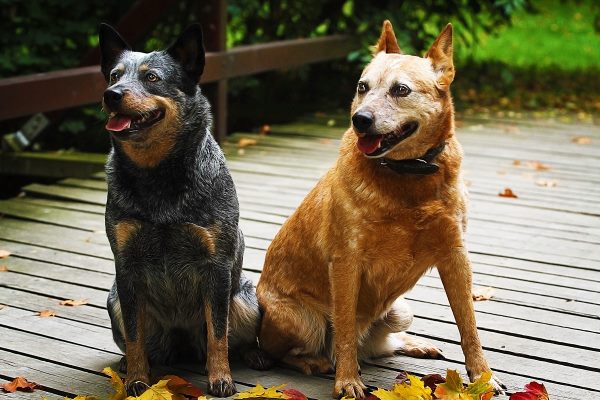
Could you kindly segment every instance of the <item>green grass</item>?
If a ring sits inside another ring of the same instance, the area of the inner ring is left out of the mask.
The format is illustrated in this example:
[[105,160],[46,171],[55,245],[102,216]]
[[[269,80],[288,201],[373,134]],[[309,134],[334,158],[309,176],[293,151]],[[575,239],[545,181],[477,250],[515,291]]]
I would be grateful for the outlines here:
[[480,42],[471,49],[458,52],[459,59],[465,60],[471,58],[478,62],[499,61],[515,67],[533,68],[557,68],[567,71],[590,68],[600,69],[600,34],[596,33],[593,26],[594,17],[600,12],[600,7],[593,5],[595,0],[563,2],[559,0],[534,0],[534,5],[539,13],[531,14],[521,11],[514,15],[512,25],[502,28],[490,36],[484,36]]

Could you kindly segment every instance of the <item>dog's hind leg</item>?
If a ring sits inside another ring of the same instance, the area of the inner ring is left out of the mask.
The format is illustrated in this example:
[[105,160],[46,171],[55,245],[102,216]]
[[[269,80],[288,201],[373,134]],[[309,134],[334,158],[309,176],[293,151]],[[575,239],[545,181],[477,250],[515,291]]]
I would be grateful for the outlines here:
[[442,352],[434,345],[423,339],[409,335],[405,331],[411,326],[413,315],[406,301],[402,298],[398,298],[393,304],[389,311],[372,325],[366,337],[362,342],[359,355],[361,359],[391,356],[395,354],[404,354],[412,357],[425,358],[439,358]]
[[[333,371],[333,365],[330,359],[326,354],[327,330],[328,323],[325,315],[304,305],[300,304],[289,298],[277,299],[277,295],[269,294],[270,301],[264,303],[263,315],[259,338],[260,347],[270,356],[306,374],[326,373]],[[263,292],[263,298],[267,295]]]

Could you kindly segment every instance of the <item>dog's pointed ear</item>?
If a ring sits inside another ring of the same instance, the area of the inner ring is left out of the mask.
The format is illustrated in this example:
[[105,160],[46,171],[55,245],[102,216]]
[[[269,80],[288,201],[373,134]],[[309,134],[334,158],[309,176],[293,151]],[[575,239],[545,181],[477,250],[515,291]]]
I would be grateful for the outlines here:
[[183,69],[194,82],[197,82],[203,72],[205,64],[205,51],[203,43],[203,36],[200,24],[195,23],[189,26],[175,42],[167,49],[167,53],[182,65]]
[[107,81],[109,80],[109,75],[110,71],[114,66],[121,53],[126,50],[130,50],[132,49],[113,27],[105,23],[101,23],[99,29],[99,45],[101,52],[101,70]]
[[399,46],[391,23],[389,20],[385,20],[383,24],[382,31],[380,37],[378,41],[374,47],[374,54],[381,52],[392,53],[396,53],[401,54],[401,50]]
[[452,24],[449,23],[441,32],[425,55],[424,57],[430,60],[435,71],[438,77],[437,79],[438,87],[443,90],[447,90],[454,78],[455,72],[453,61],[453,48],[452,37],[453,31]]

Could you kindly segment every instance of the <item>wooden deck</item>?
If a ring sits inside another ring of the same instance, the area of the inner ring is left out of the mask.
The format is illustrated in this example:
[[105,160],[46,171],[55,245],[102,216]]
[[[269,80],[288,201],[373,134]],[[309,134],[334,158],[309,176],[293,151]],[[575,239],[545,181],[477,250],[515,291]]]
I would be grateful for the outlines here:
[[[592,399],[600,389],[600,152],[600,131],[597,127],[534,122],[513,122],[472,119],[461,124],[457,133],[466,150],[465,171],[471,194],[469,245],[474,266],[474,285],[495,287],[493,299],[475,303],[481,339],[490,364],[512,392],[533,379],[545,383],[552,399]],[[103,212],[106,197],[103,173],[86,179],[65,179],[53,185],[34,184],[26,187],[24,196],[0,202],[0,248],[13,253],[0,263],[9,269],[0,276],[0,346],[0,383],[21,375],[44,386],[33,393],[0,394],[2,399],[63,399],[62,395],[83,394],[102,396],[110,390],[107,380],[100,372],[104,366],[115,366],[121,355],[112,340],[105,304],[115,268],[104,230]],[[241,225],[246,236],[245,271],[254,281],[258,280],[267,246],[281,225],[336,157],[340,136],[347,123],[341,116],[334,127],[327,127],[328,117],[313,117],[297,124],[273,127],[270,136],[235,134],[225,148],[241,202]],[[388,388],[399,371],[406,370],[417,374],[444,373],[447,368],[457,369],[464,375],[463,359],[456,327],[438,276],[432,271],[407,296],[416,315],[411,331],[435,342],[445,353],[447,360],[420,360],[401,356],[373,361],[364,366],[361,374],[368,385]],[[236,364],[232,372],[240,390],[258,383],[265,385],[286,383],[317,399],[330,399],[333,376],[307,377],[283,368],[260,373]],[[205,387],[200,365],[185,365],[173,371]],[[59,306],[62,299],[88,299],[89,305],[74,307]],[[592,136],[592,144],[573,144],[573,136]],[[240,148],[237,141],[243,137],[256,139],[258,144]],[[57,317],[41,318],[35,313],[46,308],[56,312]],[[519,198],[502,198],[497,195],[508,186]],[[537,171],[527,160],[540,161],[551,169]],[[557,186],[544,188],[542,180]]]

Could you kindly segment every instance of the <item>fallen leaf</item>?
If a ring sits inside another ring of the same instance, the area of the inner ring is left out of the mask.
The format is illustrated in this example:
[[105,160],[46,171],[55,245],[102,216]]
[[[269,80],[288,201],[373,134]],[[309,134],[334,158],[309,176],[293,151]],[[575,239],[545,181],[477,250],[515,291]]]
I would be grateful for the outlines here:
[[243,392],[239,392],[236,399],[286,399],[285,395],[280,391],[285,385],[285,384],[268,388],[265,388],[259,384],[252,388],[247,390]]
[[176,400],[180,398],[180,396],[174,397],[174,394],[169,391],[168,384],[168,380],[160,380],[159,382],[151,386],[143,393],[139,396],[135,397],[131,396],[127,397],[126,400]]
[[546,171],[551,169],[549,166],[544,164],[539,161],[531,160],[529,160],[525,162],[525,166],[531,169],[533,169],[539,171]]
[[549,400],[548,394],[544,385],[534,381],[533,381],[525,385],[525,392],[517,392],[512,394],[509,398],[509,400]]
[[[73,398],[71,398],[65,397],[65,400],[100,400],[99,398],[92,396],[84,396],[80,395]],[[41,399],[44,400],[46,400],[46,398]]]
[[122,400],[127,397],[125,387],[123,382],[120,376],[113,370],[109,367],[107,367],[102,370],[102,373],[110,377],[110,380],[115,392],[110,398],[110,400]]
[[23,377],[18,376],[11,381],[2,385],[2,390],[9,393],[13,393],[19,390],[31,392],[36,388],[40,386],[35,383],[27,381],[28,380]]
[[431,388],[425,386],[423,381],[417,377],[412,375],[408,374],[409,384],[396,384],[394,387],[394,392],[399,395],[401,399],[429,400],[433,399],[432,398],[432,392]]
[[6,258],[11,255],[11,251],[10,253],[9,251],[0,249],[0,259]]
[[270,125],[266,124],[265,124],[261,126],[260,130],[260,134],[263,135],[267,135],[271,133],[271,129]]
[[88,300],[86,299],[78,300],[68,299],[70,300],[66,300],[60,301],[60,303],[58,304],[65,306],[79,306],[83,305],[88,304]]
[[557,185],[557,181],[549,179],[539,179],[535,181],[535,182],[537,186],[546,187],[556,187]]
[[56,316],[56,312],[55,312],[51,310],[46,310],[48,309],[37,312],[39,317],[52,317]]
[[474,288],[472,291],[472,295],[473,301],[479,301],[488,300],[492,298],[494,294],[495,290],[493,287],[477,287],[479,288]]
[[6,272],[8,271],[8,267],[5,265],[0,265],[0,272]]
[[518,196],[509,188],[505,188],[503,192],[498,193],[498,196],[502,197],[511,198],[518,198]]
[[180,377],[173,375],[166,375],[168,376],[161,377],[160,380],[168,380],[167,387],[172,393],[176,395],[182,395],[190,397],[197,398],[203,396],[204,394],[202,390],[194,385],[190,382]]
[[285,398],[289,400],[307,400],[307,397],[301,392],[299,390],[290,388],[291,389],[286,389],[281,392],[286,396]]
[[249,146],[258,144],[256,139],[246,138],[241,138],[238,142],[238,147],[243,148]]
[[521,161],[519,160],[513,160],[512,165],[515,166],[519,166],[521,165]]
[[439,374],[428,374],[430,375],[425,375],[422,379],[424,383],[424,385],[428,387],[434,392],[438,384],[443,383],[447,380]]
[[571,139],[571,142],[576,144],[587,145],[592,143],[592,138],[589,136],[576,136]]
[[490,400],[494,393],[493,388],[489,383],[490,378],[491,380],[491,372],[483,373],[479,379],[465,387],[463,386],[462,379],[457,371],[453,370],[447,370],[446,382],[438,384],[434,393],[435,397],[441,400]]

